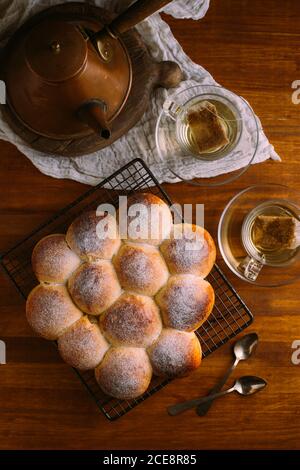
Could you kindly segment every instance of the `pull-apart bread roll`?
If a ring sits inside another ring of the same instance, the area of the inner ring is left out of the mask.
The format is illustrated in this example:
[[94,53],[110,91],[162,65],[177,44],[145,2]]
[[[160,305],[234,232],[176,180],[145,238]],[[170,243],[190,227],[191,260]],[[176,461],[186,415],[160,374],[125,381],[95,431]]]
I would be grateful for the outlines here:
[[28,297],[26,305],[26,313],[27,319],[30,325],[35,332],[46,339],[53,340],[57,339],[63,332],[67,328],[70,326],[82,316],[82,312],[75,306],[71,299],[65,286],[61,285],[44,285],[40,284],[32,290]]
[[101,260],[91,263],[84,263],[75,271],[69,280],[68,285],[69,291],[74,302],[83,312],[93,315],[99,315],[111,305],[121,294],[121,289],[115,272],[111,263],[105,260]]
[[193,274],[205,278],[211,270],[215,262],[216,256],[216,250],[214,242],[209,233],[203,228],[199,226],[188,224],[176,224],[173,228],[170,239],[165,240],[160,247],[171,274]]
[[207,319],[213,308],[215,296],[212,286],[206,281],[197,276],[185,274],[186,275],[176,275],[171,277],[168,282],[161,290],[157,296],[156,300],[161,310],[165,326],[180,330],[189,331],[193,331],[199,328]]
[[154,245],[158,245],[169,235],[172,225],[172,215],[168,206],[163,200],[151,193],[137,193],[127,199],[127,212],[125,202],[121,204],[118,212],[121,238],[130,241]]
[[134,294],[124,293],[106,312],[100,319],[100,326],[104,334],[114,346],[124,346],[147,347],[159,336],[162,326],[158,308],[154,301],[149,297]]
[[73,367],[83,370],[93,369],[100,363],[109,347],[107,342],[102,335],[97,324],[91,323],[86,315],[84,316],[65,331],[58,339],[58,345],[59,351],[64,361]]
[[124,244],[120,249],[113,261],[119,280],[123,289],[145,295],[151,296],[155,295],[160,288],[166,283],[169,273],[165,263],[161,255],[157,249],[152,246]]
[[202,355],[201,346],[195,334],[171,329],[163,329],[161,335],[157,340],[148,350],[149,355],[154,374],[160,376],[171,378],[183,376],[187,375],[200,366]]
[[118,219],[111,215],[98,216],[95,210],[84,212],[68,227],[67,234],[54,234],[41,239],[32,252],[32,267],[41,284],[33,289],[27,300],[26,313],[28,321],[35,332],[47,339],[57,340],[59,351],[65,362],[80,370],[95,369],[95,376],[99,385],[106,394],[119,399],[131,399],[140,396],[147,390],[153,374],[169,378],[186,375],[200,366],[202,354],[200,344],[194,332],[206,321],[212,310],[214,302],[214,291],[211,285],[204,279],[213,267],[216,255],[215,245],[209,233],[201,227],[189,224],[173,224],[171,211],[166,203],[154,194],[146,193],[137,193],[119,202]]
[[65,239],[65,235],[61,234],[54,234],[45,237],[38,242],[33,251],[32,256],[32,264],[33,270],[38,280],[41,282],[65,283],[68,278],[72,273],[80,264],[80,259],[68,246]]
[[133,399],[143,394],[148,388],[152,375],[152,370],[148,355],[143,348],[123,348],[112,348],[108,351],[100,365],[95,369],[95,377],[102,390],[108,395],[112,396],[119,399]]
[[69,228],[66,235],[66,239],[69,246],[82,260],[93,260],[99,258],[109,260],[116,253],[120,245],[120,241],[116,219],[112,215],[108,214],[105,216],[97,216],[95,210],[91,211],[85,212],[72,223]]

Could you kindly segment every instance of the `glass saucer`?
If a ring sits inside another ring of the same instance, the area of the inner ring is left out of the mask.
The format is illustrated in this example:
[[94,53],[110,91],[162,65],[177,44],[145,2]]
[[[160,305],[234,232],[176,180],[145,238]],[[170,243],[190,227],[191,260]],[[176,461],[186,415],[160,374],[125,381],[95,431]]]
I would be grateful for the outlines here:
[[[170,95],[165,102],[156,126],[156,146],[161,159],[168,162],[169,171],[176,177],[181,180],[197,186],[217,186],[235,180],[245,172],[253,161],[258,147],[259,137],[259,127],[257,119],[251,107],[243,98],[222,87],[213,85],[199,85],[188,87],[184,86],[174,94]],[[199,153],[191,149],[188,128],[185,124],[187,113],[200,103],[208,103],[216,106],[222,126],[226,128],[228,143],[217,150]],[[190,181],[189,176],[192,172],[197,180]],[[219,174],[221,170],[224,174]]]
[[300,247],[296,247],[267,253],[259,252],[256,248],[250,235],[251,224],[257,215],[292,215],[296,220],[300,220],[300,194],[288,187],[274,184],[265,184],[250,187],[237,194],[226,206],[221,217],[218,228],[218,243],[223,258],[227,265],[237,276],[246,281],[259,286],[274,287],[289,284],[300,278]]

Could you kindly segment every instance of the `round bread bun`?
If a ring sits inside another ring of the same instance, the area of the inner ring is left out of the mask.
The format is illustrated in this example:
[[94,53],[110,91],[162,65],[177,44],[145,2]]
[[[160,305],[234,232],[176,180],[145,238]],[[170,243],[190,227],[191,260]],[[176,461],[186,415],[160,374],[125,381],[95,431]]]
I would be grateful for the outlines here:
[[108,395],[120,399],[133,399],[143,394],[147,389],[150,383],[152,376],[152,368],[147,354],[143,348],[111,348],[107,353],[102,361],[95,371],[95,376],[98,383],[102,390]]
[[109,260],[116,253],[121,243],[119,237],[116,219],[112,215],[108,214],[105,216],[97,216],[95,210],[81,214],[69,227],[66,235],[66,239],[69,246],[82,260],[93,260],[99,258]]
[[68,246],[65,239],[65,235],[61,234],[54,234],[45,237],[38,242],[33,251],[32,256],[32,268],[38,280],[42,282],[65,283],[68,278],[71,274],[79,265],[81,261],[80,259]]
[[58,339],[58,349],[64,361],[71,366],[81,370],[87,370],[95,368],[100,363],[109,347],[108,344],[102,335],[97,324],[94,324],[90,322],[87,316],[81,318],[64,332]]
[[62,334],[65,329],[69,327],[80,318],[81,318],[82,314],[78,308],[73,303],[65,286],[61,285],[46,285],[40,284],[33,289],[29,295],[26,304],[26,313],[27,319],[32,329],[39,335],[50,340],[55,340]]
[[115,346],[123,346],[146,347],[150,345],[160,334],[162,326],[158,307],[153,300],[149,297],[128,293],[124,293],[103,315],[100,319],[100,327],[106,338]]
[[215,262],[216,256],[216,248],[213,240],[209,233],[203,228],[199,226],[190,224],[175,224],[173,228],[170,238],[162,243],[160,247],[162,253],[165,259],[171,274],[182,274],[184,273],[197,275],[204,278],[209,274]]
[[184,376],[188,375],[192,371],[196,369],[200,366],[202,354],[200,343],[194,333],[185,332],[172,329],[163,329],[161,334],[157,341],[148,349],[148,352],[153,369],[153,373],[156,375],[170,378]]
[[163,200],[151,193],[137,193],[127,199],[127,211],[126,204],[121,204],[118,212],[120,229],[122,239],[142,243],[147,243],[153,245],[159,245],[161,241],[168,237],[172,226],[172,215],[168,206]]
[[143,245],[136,245],[126,244],[121,246],[121,247],[113,261],[118,278],[123,289],[135,292],[144,295],[152,296],[156,294],[161,287],[166,283],[169,275],[167,267],[161,255],[157,249],[151,246]]
[[207,319],[213,308],[215,298],[214,291],[210,283],[197,276],[191,275],[175,275],[170,278],[168,282],[161,290],[155,298],[161,310],[164,323],[167,327],[185,331],[193,331],[199,328]]
[[115,272],[110,262],[105,260],[99,260],[95,262],[82,264],[73,274],[68,281],[68,286],[70,294],[74,302],[82,311],[91,315],[99,315],[111,305],[121,294],[121,289]]

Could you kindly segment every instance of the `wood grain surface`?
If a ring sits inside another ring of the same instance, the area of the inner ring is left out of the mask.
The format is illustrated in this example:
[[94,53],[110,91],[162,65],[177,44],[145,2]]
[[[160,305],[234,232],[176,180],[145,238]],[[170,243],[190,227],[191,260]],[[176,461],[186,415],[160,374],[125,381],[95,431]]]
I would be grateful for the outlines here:
[[[0,448],[21,449],[217,449],[259,449],[264,448],[300,449],[300,366],[291,364],[292,342],[300,339],[300,307],[299,296],[300,282],[288,287],[273,289],[256,288],[241,281],[228,271],[221,259],[217,259],[226,274],[255,315],[255,322],[248,331],[257,331],[261,340],[254,358],[239,365],[234,375],[255,374],[264,377],[269,383],[264,392],[249,398],[231,395],[216,402],[206,417],[199,419],[192,410],[174,419],[166,414],[166,405],[205,394],[222,375],[231,360],[230,345],[226,345],[204,361],[202,367],[188,378],[177,380],[116,422],[110,423],[101,415],[72,370],[61,361],[55,349],[50,343],[35,337],[25,320],[24,304],[10,280],[1,274],[0,291],[0,338],[7,344],[7,365],[0,365]],[[165,17],[182,46],[192,59],[207,68],[220,83],[245,97],[250,102],[261,119],[267,135],[282,158],[282,163],[268,162],[253,166],[235,183],[216,189],[199,189],[186,184],[164,185],[173,200],[182,203],[206,203],[206,226],[215,237],[218,221],[225,203],[241,189],[259,182],[285,183],[300,192],[299,162],[300,148],[300,107],[291,102],[291,83],[300,78],[300,4],[298,0],[211,0],[211,6],[205,19],[196,22]],[[37,225],[86,190],[83,185],[70,181],[52,179],[41,174],[11,145],[0,142],[0,211],[0,251],[4,251]]]

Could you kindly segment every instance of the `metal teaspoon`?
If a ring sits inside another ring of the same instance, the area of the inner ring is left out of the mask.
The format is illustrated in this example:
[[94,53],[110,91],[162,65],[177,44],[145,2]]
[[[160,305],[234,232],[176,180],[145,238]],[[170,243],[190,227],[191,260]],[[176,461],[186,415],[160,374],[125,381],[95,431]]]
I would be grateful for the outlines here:
[[[249,358],[254,351],[257,345],[258,341],[258,335],[255,333],[252,333],[245,335],[236,342],[233,349],[234,356],[234,360],[232,364],[227,371],[223,378],[209,391],[209,395],[217,393],[222,389],[231,374],[241,360],[245,360]],[[212,405],[213,400],[202,404],[197,407],[197,414],[204,417]]]
[[268,384],[265,380],[259,377],[251,376],[243,376],[236,380],[236,381],[232,387],[224,391],[217,393],[213,395],[209,395],[203,398],[199,399],[192,400],[178,404],[168,407],[168,413],[172,416],[177,415],[189,409],[202,403],[205,403],[235,391],[242,395],[247,396],[255,393],[259,391],[264,388]]

